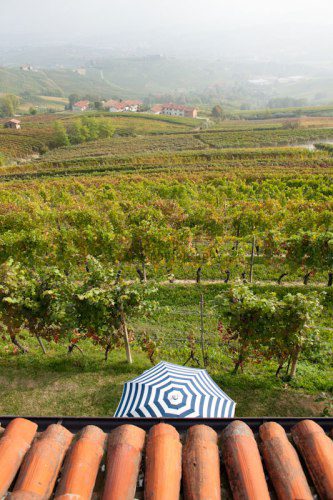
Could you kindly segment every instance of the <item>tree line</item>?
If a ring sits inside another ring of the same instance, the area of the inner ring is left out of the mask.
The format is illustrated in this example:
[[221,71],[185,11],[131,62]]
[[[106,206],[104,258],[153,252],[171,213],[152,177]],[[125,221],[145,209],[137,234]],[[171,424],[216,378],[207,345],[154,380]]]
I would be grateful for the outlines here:
[[109,138],[113,136],[115,132],[115,128],[111,122],[111,121],[106,118],[96,118],[87,116],[85,117],[76,119],[66,126],[63,121],[55,121],[54,126],[53,135],[50,142],[50,147],[62,147],[96,140]]

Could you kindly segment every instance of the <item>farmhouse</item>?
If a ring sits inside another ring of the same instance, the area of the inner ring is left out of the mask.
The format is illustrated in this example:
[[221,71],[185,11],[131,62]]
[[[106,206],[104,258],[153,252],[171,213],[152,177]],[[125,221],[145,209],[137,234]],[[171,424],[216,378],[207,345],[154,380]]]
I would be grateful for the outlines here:
[[143,103],[139,100],[127,100],[119,101],[113,100],[111,99],[104,104],[104,107],[109,110],[107,111],[114,112],[138,112],[140,107]]
[[73,111],[86,111],[89,107],[89,101],[87,100],[82,100],[75,103],[74,103],[73,107]]
[[170,116],[186,117],[193,118],[197,117],[197,108],[171,103],[166,103],[168,104],[157,105],[152,108],[152,112],[155,114],[160,114]]
[[4,127],[7,128],[14,129],[18,130],[21,129],[21,124],[20,120],[14,119],[12,119],[4,123]]
[[122,103],[125,107],[125,111],[138,112],[143,103],[141,100],[124,100],[126,101],[122,101]]
[[106,102],[105,101],[104,108],[106,109],[110,112],[121,112],[125,111],[125,108],[122,102],[117,101],[112,99],[111,99]]
[[163,109],[163,105],[161,104],[155,104],[150,110],[153,114],[157,114],[155,115],[161,114],[161,113]]

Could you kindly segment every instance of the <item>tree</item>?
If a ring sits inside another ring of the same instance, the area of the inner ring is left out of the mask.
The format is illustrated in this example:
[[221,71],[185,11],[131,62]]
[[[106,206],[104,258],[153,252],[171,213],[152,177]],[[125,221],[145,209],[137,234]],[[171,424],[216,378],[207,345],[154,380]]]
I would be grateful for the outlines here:
[[82,120],[78,119],[71,123],[71,124],[68,128],[67,133],[71,144],[79,144],[85,142],[89,134],[87,127],[83,125]]
[[95,118],[91,117],[83,117],[81,121],[82,126],[85,127],[86,133],[85,132],[86,140],[89,141],[95,140],[100,137],[99,128],[99,122],[100,121]]
[[68,98],[69,103],[68,106],[69,110],[73,110],[73,107],[75,103],[79,101],[79,96],[76,94],[70,94]]
[[67,131],[63,123],[57,120],[54,124],[54,131],[52,141],[52,145],[53,143],[54,147],[59,147],[66,146],[70,145],[69,137],[68,136]]
[[218,119],[222,119],[224,115],[222,107],[219,105],[215,105],[212,109],[211,113],[213,117]]
[[109,138],[113,136],[115,132],[115,128],[111,120],[107,119],[99,119],[98,122],[98,137],[102,139],[103,138]]
[[15,115],[18,106],[20,101],[18,97],[15,95],[11,94],[7,94],[1,98],[0,101],[0,116],[7,117],[11,117]]

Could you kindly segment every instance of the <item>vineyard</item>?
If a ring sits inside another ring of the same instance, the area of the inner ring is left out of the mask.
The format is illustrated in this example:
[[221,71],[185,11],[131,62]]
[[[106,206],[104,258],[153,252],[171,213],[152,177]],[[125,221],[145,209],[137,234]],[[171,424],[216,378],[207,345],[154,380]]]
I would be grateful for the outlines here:
[[[286,415],[294,415],[293,400],[301,414],[314,415],[328,412],[327,400],[332,389],[332,338],[331,319],[333,304],[333,159],[331,147],[322,143],[333,140],[333,129],[321,123],[287,129],[282,121],[234,121],[217,123],[153,116],[108,116],[116,131],[112,137],[64,147],[51,147],[55,121],[71,124],[78,117],[64,113],[23,118],[21,132],[0,130],[0,151],[7,160],[0,168],[0,352],[0,365],[16,378],[23,372],[40,391],[31,367],[39,373],[47,371],[52,380],[58,369],[78,381],[80,373],[87,384],[95,375],[103,387],[108,368],[113,367],[116,386],[113,393],[115,402],[126,370],[139,371],[162,358],[209,367],[216,381],[239,403],[241,413],[265,414],[279,410],[284,391],[288,402],[282,411]],[[104,402],[94,406],[91,401],[91,413],[109,411]],[[131,368],[124,362],[130,348],[133,353],[134,363]],[[249,386],[258,396],[260,403],[248,399]],[[9,387],[2,402],[4,414],[10,399]],[[319,143],[312,151],[302,145]],[[326,394],[324,403],[318,399],[321,393]]]

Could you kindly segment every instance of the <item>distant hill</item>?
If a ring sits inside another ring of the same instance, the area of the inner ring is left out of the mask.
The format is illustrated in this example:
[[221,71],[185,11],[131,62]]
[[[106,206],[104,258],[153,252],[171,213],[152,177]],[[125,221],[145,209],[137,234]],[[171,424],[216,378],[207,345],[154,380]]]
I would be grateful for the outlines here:
[[[90,95],[98,97],[123,96],[126,91],[119,87],[104,79],[102,72],[98,69],[88,69],[85,75],[81,75],[74,71],[69,69],[45,70],[37,70],[27,71],[17,68],[0,68],[0,93],[13,93],[19,95],[25,94],[51,96],[66,97],[72,93],[76,93],[80,95]],[[131,95],[136,95],[132,91]]]
[[[153,95],[155,100],[189,102],[199,105],[211,105],[218,102],[226,109],[255,109],[268,107],[272,99],[282,98],[303,100],[303,105],[325,105],[333,103],[333,76],[330,72],[320,71],[302,64],[281,64],[270,62],[219,60],[201,60],[189,59],[185,60],[154,55],[142,57],[102,57],[89,60],[83,65],[68,67],[48,66],[32,65],[31,70],[25,71],[16,67],[0,67],[0,93],[14,93],[21,96],[40,96],[67,97],[72,93],[97,99],[122,98],[143,98]],[[27,65],[31,63],[27,58]]]

